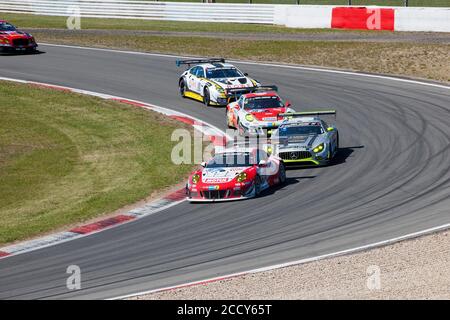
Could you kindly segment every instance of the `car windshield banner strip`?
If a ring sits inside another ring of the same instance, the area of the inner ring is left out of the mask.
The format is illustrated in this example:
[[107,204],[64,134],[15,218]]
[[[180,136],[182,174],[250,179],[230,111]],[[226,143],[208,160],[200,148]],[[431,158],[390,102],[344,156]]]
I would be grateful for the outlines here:
[[313,116],[328,115],[332,115],[336,116],[337,113],[336,110],[319,110],[315,111],[310,111],[300,112],[284,113],[280,113],[279,116],[284,117],[300,117]]
[[226,89],[226,91],[227,95],[232,96],[239,96],[244,94],[260,92],[277,91],[278,91],[278,87],[274,85],[270,86],[261,86],[257,87],[239,88],[232,88]]
[[198,59],[180,60],[176,60],[176,64],[178,68],[179,66],[183,65],[190,65],[194,64],[211,63],[211,64],[216,63],[225,63],[225,59],[223,58],[214,58],[210,59]]

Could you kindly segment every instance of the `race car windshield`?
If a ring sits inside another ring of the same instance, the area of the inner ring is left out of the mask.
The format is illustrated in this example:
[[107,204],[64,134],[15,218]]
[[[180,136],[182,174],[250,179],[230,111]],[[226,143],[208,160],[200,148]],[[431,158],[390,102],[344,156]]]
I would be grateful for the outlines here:
[[242,77],[244,76],[240,71],[235,68],[223,68],[221,69],[207,69],[206,72],[206,76],[208,79],[221,78],[233,78]]
[[308,126],[302,126],[282,127],[280,130],[280,136],[286,136],[305,135],[312,135],[323,134],[321,126],[316,125],[312,126],[306,125]]
[[249,153],[242,153],[231,153],[221,154],[215,155],[213,159],[212,159],[207,163],[206,168],[213,168],[234,167],[240,167],[251,166],[256,164],[256,158]]
[[12,25],[8,23],[0,23],[0,31],[16,31],[16,28]]
[[282,102],[279,98],[280,97],[261,97],[249,98],[245,100],[245,102],[244,109],[249,110],[263,109],[280,108],[284,107],[284,106]]

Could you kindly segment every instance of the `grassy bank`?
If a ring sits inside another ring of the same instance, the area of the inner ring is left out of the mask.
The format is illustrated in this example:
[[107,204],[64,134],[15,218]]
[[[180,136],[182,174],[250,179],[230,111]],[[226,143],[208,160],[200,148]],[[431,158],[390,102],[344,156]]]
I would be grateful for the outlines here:
[[[230,58],[280,62],[331,67],[377,73],[385,73],[437,80],[446,82],[450,80],[450,44],[378,42],[309,41],[242,40],[199,37],[151,36],[143,35],[130,36],[115,34],[97,35],[93,34],[85,35],[81,32],[54,33],[48,32],[38,32],[34,35],[41,41],[66,44],[71,44],[164,53],[203,56],[222,56]],[[220,41],[220,50],[213,44]]]
[[191,170],[191,166],[178,166],[171,164],[170,155],[174,143],[169,141],[173,129],[183,126],[156,113],[90,97],[5,82],[0,82],[0,205],[0,243],[5,243],[44,233],[62,226],[80,222],[115,210],[144,198],[153,192],[182,181]]

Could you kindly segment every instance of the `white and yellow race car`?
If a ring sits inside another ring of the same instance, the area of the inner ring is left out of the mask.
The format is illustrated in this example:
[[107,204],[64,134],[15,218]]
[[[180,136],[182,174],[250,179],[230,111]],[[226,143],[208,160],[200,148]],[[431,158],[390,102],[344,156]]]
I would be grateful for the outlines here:
[[206,59],[202,60],[176,60],[177,66],[188,65],[189,69],[183,72],[179,79],[179,89],[181,96],[194,99],[202,102],[208,106],[212,105],[221,106],[225,106],[236,99],[236,94],[226,92],[230,89],[249,88],[260,86],[259,82],[251,78],[245,73],[241,72],[238,68],[228,63],[223,59]]

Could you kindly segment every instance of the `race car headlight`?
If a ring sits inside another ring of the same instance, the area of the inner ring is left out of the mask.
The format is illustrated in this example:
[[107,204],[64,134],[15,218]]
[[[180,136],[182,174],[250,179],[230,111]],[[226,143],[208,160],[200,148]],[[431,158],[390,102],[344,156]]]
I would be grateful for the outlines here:
[[324,145],[323,143],[319,145],[313,149],[314,154],[315,153],[318,153],[322,151],[324,149]]
[[271,155],[273,151],[272,147],[268,146],[266,150],[269,155]]
[[224,93],[225,91],[222,87],[218,86],[216,86],[216,89],[218,93]]
[[192,183],[194,184],[198,183],[199,179],[200,181],[200,176],[198,174],[194,174],[192,177]]
[[246,120],[250,122],[253,122],[254,120],[254,116],[251,114],[247,114],[245,117]]
[[244,182],[247,178],[247,174],[245,172],[241,172],[243,173],[238,174],[237,179],[238,182]]

